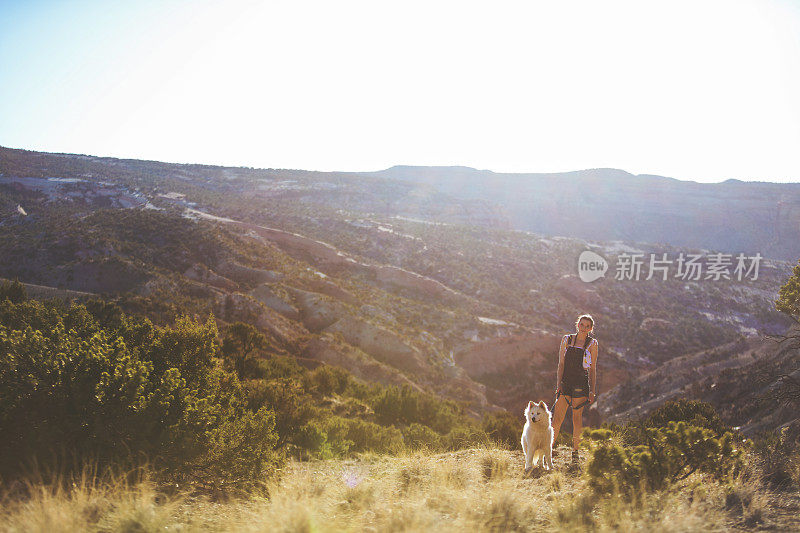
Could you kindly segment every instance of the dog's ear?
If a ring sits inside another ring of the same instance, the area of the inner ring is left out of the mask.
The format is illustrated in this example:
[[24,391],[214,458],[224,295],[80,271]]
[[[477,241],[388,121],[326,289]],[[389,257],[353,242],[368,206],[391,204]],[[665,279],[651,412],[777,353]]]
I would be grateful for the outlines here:
[[539,404],[540,407],[546,408],[546,405],[544,401],[540,401]]
[[533,407],[534,403],[533,401],[529,401],[528,407]]

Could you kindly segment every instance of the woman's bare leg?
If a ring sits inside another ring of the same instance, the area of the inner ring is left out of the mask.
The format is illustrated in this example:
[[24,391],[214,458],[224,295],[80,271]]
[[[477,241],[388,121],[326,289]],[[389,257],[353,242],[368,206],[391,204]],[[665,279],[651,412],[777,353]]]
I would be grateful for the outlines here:
[[[572,412],[573,416],[572,423],[573,421],[573,449],[577,450],[580,442],[582,427],[582,416],[583,406],[578,409],[573,408]],[[573,400],[573,404],[583,404],[587,399],[584,397],[580,398],[576,398]]]
[[553,442],[554,447],[559,434],[561,426],[565,418],[566,412],[568,405],[566,397],[562,395],[560,395],[554,407],[553,424],[554,433]]

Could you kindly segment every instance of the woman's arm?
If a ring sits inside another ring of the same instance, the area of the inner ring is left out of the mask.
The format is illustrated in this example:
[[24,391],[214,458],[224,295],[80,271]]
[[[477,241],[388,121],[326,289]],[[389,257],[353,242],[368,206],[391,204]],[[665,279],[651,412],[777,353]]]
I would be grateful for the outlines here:
[[556,392],[559,391],[563,373],[564,359],[566,349],[567,341],[567,335],[562,340],[559,350],[558,363],[557,377]]
[[[595,340],[592,344],[589,349],[592,357],[592,361],[590,367],[589,375],[590,385],[590,395],[597,396],[597,388],[596,373],[598,353],[598,342]],[[593,399],[589,400],[593,402]]]

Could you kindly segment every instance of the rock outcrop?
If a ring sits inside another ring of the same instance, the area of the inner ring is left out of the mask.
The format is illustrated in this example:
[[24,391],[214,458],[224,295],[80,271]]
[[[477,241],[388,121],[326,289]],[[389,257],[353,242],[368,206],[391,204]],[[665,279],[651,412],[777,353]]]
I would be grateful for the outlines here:
[[556,281],[555,286],[556,291],[584,309],[589,310],[598,310],[602,305],[602,299],[591,285],[582,281],[576,275],[566,274],[561,277]]
[[302,356],[347,369],[357,377],[366,381],[398,386],[407,385],[416,390],[421,390],[419,386],[395,368],[378,361],[357,349],[352,347],[345,347],[338,345],[326,334],[311,340],[304,351]]
[[393,266],[377,266],[372,268],[376,276],[378,282],[410,291],[415,294],[421,295],[427,298],[444,298],[453,299],[458,298],[458,294],[454,291],[440,282],[424,276]]
[[216,270],[219,274],[239,283],[246,284],[251,286],[257,284],[280,282],[284,277],[282,273],[269,270],[247,267],[233,262],[225,261],[216,266]]
[[238,289],[238,284],[225,277],[219,275],[204,265],[197,262],[183,273],[186,278],[196,281],[227,291],[234,291]]
[[335,299],[353,306],[359,306],[361,302],[355,295],[331,282],[323,279],[319,279],[315,280],[308,280],[306,283],[312,291],[327,295]]
[[287,288],[294,298],[294,302],[300,313],[301,320],[305,326],[309,331],[317,333],[322,331],[337,321],[347,313],[344,305],[329,297],[316,293],[289,287]]
[[[452,300],[462,300],[464,296],[438,281],[402,268],[389,265],[377,265],[358,260],[326,243],[297,234],[247,223],[230,221],[228,223],[255,233],[259,236],[276,244],[288,253],[293,253],[323,268],[340,268],[373,276],[380,284],[408,291],[415,295],[427,298],[446,298]],[[347,296],[335,296],[346,302]],[[323,287],[319,292],[326,292]]]
[[264,331],[273,342],[274,347],[296,350],[302,337],[307,336],[309,332],[298,323],[288,319],[250,296],[239,293],[219,294],[214,309],[215,315],[228,322],[241,321],[250,323]]
[[250,291],[249,295],[256,299],[267,307],[276,311],[290,320],[299,321],[301,318],[298,309],[275,294],[272,289],[268,284],[263,284]]
[[356,346],[376,359],[401,370],[413,374],[422,373],[427,365],[419,350],[403,341],[397,334],[346,314],[341,319],[324,329],[330,333],[339,333],[349,343]]
[[546,358],[552,359],[556,357],[560,341],[560,337],[544,332],[538,331],[529,333],[464,344],[454,351],[454,360],[471,377],[475,379],[488,374],[502,373],[523,363],[543,366],[547,365]]

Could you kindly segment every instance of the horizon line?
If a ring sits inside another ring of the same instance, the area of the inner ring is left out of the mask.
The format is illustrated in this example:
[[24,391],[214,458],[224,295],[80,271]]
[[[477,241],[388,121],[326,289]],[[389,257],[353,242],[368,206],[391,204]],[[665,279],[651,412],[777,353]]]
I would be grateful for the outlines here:
[[622,168],[605,166],[555,171],[540,171],[508,172],[477,168],[459,164],[424,165],[416,164],[395,164],[378,170],[322,170],[302,168],[274,167],[257,167],[240,164],[227,164],[200,162],[170,161],[164,160],[91,154],[85,153],[49,151],[13,147],[0,145],[0,149],[4,149],[59,156],[68,156],[89,157],[97,159],[112,159],[124,161],[136,161],[174,165],[197,166],[253,170],[274,170],[310,172],[328,174],[377,174],[397,168],[442,169],[463,169],[478,172],[486,172],[499,175],[521,176],[532,175],[566,174],[602,170],[608,170],[622,172],[633,177],[651,177],[705,185],[715,185],[730,182],[776,184],[799,184],[800,181],[768,181],[761,179],[748,180],[739,178],[729,178],[718,181],[709,182],[678,178],[651,173],[632,173]]

